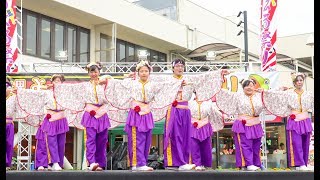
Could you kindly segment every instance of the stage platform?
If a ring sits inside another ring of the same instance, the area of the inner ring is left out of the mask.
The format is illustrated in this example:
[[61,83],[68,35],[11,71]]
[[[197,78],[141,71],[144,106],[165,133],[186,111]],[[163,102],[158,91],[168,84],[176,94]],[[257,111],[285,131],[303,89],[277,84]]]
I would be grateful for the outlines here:
[[48,171],[6,171],[6,179],[9,180],[56,180],[60,179],[67,180],[132,180],[314,180],[314,172],[288,171],[259,171],[255,172],[243,171],[212,170],[208,170],[199,172],[193,171],[182,171],[162,170],[158,170],[151,172],[134,172],[129,170],[99,171],[101,172],[83,171],[74,170],[70,171],[62,171],[58,172]]

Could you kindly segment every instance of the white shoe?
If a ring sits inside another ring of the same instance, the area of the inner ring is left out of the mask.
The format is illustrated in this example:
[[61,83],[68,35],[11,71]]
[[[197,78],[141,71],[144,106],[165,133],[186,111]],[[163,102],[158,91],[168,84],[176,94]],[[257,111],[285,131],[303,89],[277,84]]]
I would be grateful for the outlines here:
[[52,167],[52,170],[55,171],[61,171],[62,169],[59,165],[58,163],[54,163]]
[[90,172],[91,171],[95,171],[99,166],[99,164],[97,163],[91,163],[89,167]]
[[136,169],[136,166],[132,166],[131,170],[134,171],[136,171],[137,167]]
[[310,171],[312,169],[310,169],[304,165],[303,166],[297,167],[296,170],[305,171]]
[[198,166],[194,169],[197,171],[205,171],[203,170],[207,169],[202,166]]
[[191,170],[195,168],[195,167],[194,163],[193,165],[189,164],[186,164],[178,167],[180,168],[177,170],[183,170],[181,171],[187,170]]
[[52,166],[48,165],[48,168],[47,168],[50,172],[52,170]]
[[194,164],[187,164],[189,165],[191,169],[195,169],[196,167],[196,165]]
[[259,169],[260,168],[254,165],[249,165],[251,166],[247,166],[247,170],[250,171],[255,171]]
[[40,168],[39,166],[37,170],[40,171],[44,171],[46,169],[42,166],[40,166]]
[[139,166],[141,167],[136,167],[136,171],[153,171],[153,168],[152,167],[144,166]]

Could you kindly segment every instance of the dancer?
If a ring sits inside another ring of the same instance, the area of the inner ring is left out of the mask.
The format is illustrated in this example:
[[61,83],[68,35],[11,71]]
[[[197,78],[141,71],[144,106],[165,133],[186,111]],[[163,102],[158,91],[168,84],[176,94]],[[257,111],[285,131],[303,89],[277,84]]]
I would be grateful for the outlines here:
[[183,81],[177,81],[155,82],[149,81],[149,77],[152,67],[148,61],[142,60],[137,64],[136,71],[140,79],[136,80],[127,79],[123,80],[108,79],[101,83],[106,84],[106,98],[112,105],[121,109],[129,109],[128,116],[125,110],[121,118],[117,121],[126,121],[126,125],[124,130],[128,136],[128,150],[130,166],[132,166],[132,170],[143,171],[152,171],[154,168],[146,166],[152,138],[152,130],[154,127],[154,121],[160,120],[164,118],[167,106],[171,104],[175,97]]
[[7,75],[6,80],[6,169],[9,170],[11,166],[13,153],[14,133],[14,125],[13,120],[15,112],[15,99],[14,90],[12,87],[9,77]]
[[195,170],[205,170],[205,167],[212,167],[212,154],[211,152],[212,148],[212,144],[211,137],[212,133],[223,129],[224,125],[224,114],[219,111],[211,100],[207,101],[200,101],[199,102],[195,92],[195,96],[194,100],[189,101],[189,108],[191,112],[192,119],[191,121],[192,125],[191,130],[191,155],[192,163],[196,165]]
[[106,103],[103,92],[103,86],[99,84],[99,78],[101,67],[100,63],[91,63],[86,66],[89,75],[90,77],[90,81],[81,83],[71,84],[60,84],[54,85],[54,96],[56,97],[57,103],[71,111],[84,111],[81,121],[81,125],[85,127],[86,147],[86,157],[90,171],[101,171],[105,169],[106,165],[106,149],[108,138],[108,128],[111,126],[107,112],[108,112],[108,109],[105,103]]
[[[63,75],[58,74],[54,74],[51,79],[52,85],[49,85],[48,84],[49,90],[40,90],[22,89],[18,91],[17,99],[19,103],[20,108],[32,115],[36,115],[43,114],[45,119],[39,123],[40,125],[36,134],[37,143],[36,146],[36,153],[35,160],[36,158],[35,168],[38,170],[43,170],[48,167],[48,162],[51,167],[51,170],[57,171],[61,171],[63,166],[65,147],[66,138],[66,134],[69,130],[68,122],[66,118],[65,110],[66,109],[58,105],[53,95],[52,86],[53,85],[63,83],[65,79]],[[35,109],[38,109],[38,113],[32,112]],[[40,107],[45,107],[46,111],[47,112],[43,112],[43,108]]]
[[287,121],[286,130],[287,136],[286,136],[288,151],[288,163],[290,167],[296,167],[297,170],[303,170],[301,171],[309,170],[308,165],[309,152],[310,136],[313,129],[311,120],[308,114],[308,110],[312,110],[314,113],[314,97],[312,92],[303,90],[305,75],[301,73],[292,73],[292,78],[294,89],[291,89],[280,92],[278,91],[263,91],[262,96],[264,104],[268,111],[275,115],[286,117],[287,115]]
[[216,101],[218,108],[228,115],[237,115],[236,119],[233,124],[232,129],[234,136],[234,142],[236,149],[236,167],[240,168],[245,167],[250,171],[254,171],[260,169],[261,165],[260,152],[261,139],[263,135],[263,130],[259,118],[259,114],[264,110],[263,105],[261,99],[261,93],[255,91],[255,82],[251,80],[246,80],[241,82],[243,90],[243,92],[239,92],[233,93],[223,89],[216,95]]
[[174,167],[179,167],[179,170],[190,170],[196,167],[194,164],[189,164],[190,147],[191,133],[191,115],[190,110],[188,107],[188,102],[192,95],[193,91],[196,91],[199,101],[208,100],[212,98],[220,89],[223,81],[223,76],[230,73],[226,70],[220,70],[216,71],[208,72],[198,75],[183,75],[185,68],[185,61],[181,59],[176,59],[172,62],[173,76],[169,76],[157,75],[151,76],[151,81],[155,80],[161,82],[172,80],[183,80],[183,87],[179,91],[176,99],[168,109],[167,114],[165,126],[164,147],[164,163],[165,167],[169,168]]

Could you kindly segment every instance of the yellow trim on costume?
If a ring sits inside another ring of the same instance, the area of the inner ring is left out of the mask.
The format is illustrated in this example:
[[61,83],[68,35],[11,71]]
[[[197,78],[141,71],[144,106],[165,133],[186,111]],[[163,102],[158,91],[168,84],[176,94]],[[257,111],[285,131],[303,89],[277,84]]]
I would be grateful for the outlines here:
[[294,157],[293,147],[292,140],[292,133],[291,135],[292,131],[290,129],[289,134],[290,138],[289,136],[290,140],[290,152],[291,166],[295,166]]
[[145,89],[145,84],[146,84],[149,82],[147,81],[144,82],[140,80],[139,81],[142,85],[142,90],[143,102],[147,101],[146,100]]
[[241,160],[241,166],[244,167],[245,166],[245,162],[242,150],[241,142],[240,135],[241,134],[237,133],[238,141],[240,150]]
[[[172,156],[171,141],[169,136],[168,139],[169,137],[168,141],[168,145],[166,150],[167,156],[167,164],[168,166],[172,166]],[[166,130],[167,130],[171,114],[171,105],[168,109],[167,116],[166,126]]]
[[132,162],[132,166],[136,166],[137,164],[137,154],[136,149],[137,147],[136,142],[137,144],[136,137],[136,127],[134,126],[132,126],[132,147],[133,145],[132,149],[133,153]]
[[50,151],[48,145],[48,141],[47,137],[48,139],[47,134],[45,131],[45,135],[46,147],[47,151],[48,163],[49,165],[51,162],[51,158]]
[[172,76],[175,78],[181,80],[183,77],[183,75],[179,76],[175,75]]
[[93,85],[95,98],[96,102],[97,105],[98,103],[98,99],[96,87],[97,86],[95,82],[90,80],[90,81]]
[[255,110],[253,104],[252,97],[254,96],[250,96],[250,102],[252,110],[252,116],[256,115],[255,114]]
[[301,97],[304,91],[303,90],[300,92],[296,91],[296,88],[294,91],[298,94],[299,108],[300,106],[299,110],[301,113],[303,109],[302,108],[302,104]]

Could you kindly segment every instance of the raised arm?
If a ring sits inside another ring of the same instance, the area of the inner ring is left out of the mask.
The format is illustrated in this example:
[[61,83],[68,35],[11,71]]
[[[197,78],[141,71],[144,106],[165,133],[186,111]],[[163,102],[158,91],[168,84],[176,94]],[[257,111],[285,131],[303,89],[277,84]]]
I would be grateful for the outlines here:
[[130,107],[131,94],[130,91],[132,90],[133,82],[134,80],[127,78],[123,80],[112,79],[108,79],[105,85],[104,93],[107,101],[109,103],[114,107],[120,109],[129,109]]
[[293,94],[286,91],[282,91],[271,90],[267,91],[262,91],[261,95],[263,104],[267,111],[268,112],[274,115],[279,116],[285,117],[291,114],[292,106],[292,104],[295,100]]
[[198,97],[199,101],[205,101],[210,99],[214,96],[220,91],[223,81],[223,75],[224,71],[220,70],[216,70],[218,71],[212,71],[197,75],[188,76],[188,80],[192,82],[185,82],[188,83],[192,83],[194,87]]
[[72,84],[70,83],[66,83],[54,85],[53,90],[53,94],[56,101],[58,105],[60,105],[62,107],[71,111],[81,111],[84,109],[85,103],[84,98],[85,90],[85,86],[84,82],[80,83],[76,83]]
[[228,90],[222,89],[216,94],[216,103],[217,107],[225,113],[229,115],[234,115],[238,114],[238,108],[240,99],[239,98],[239,94],[237,93],[229,92]]

